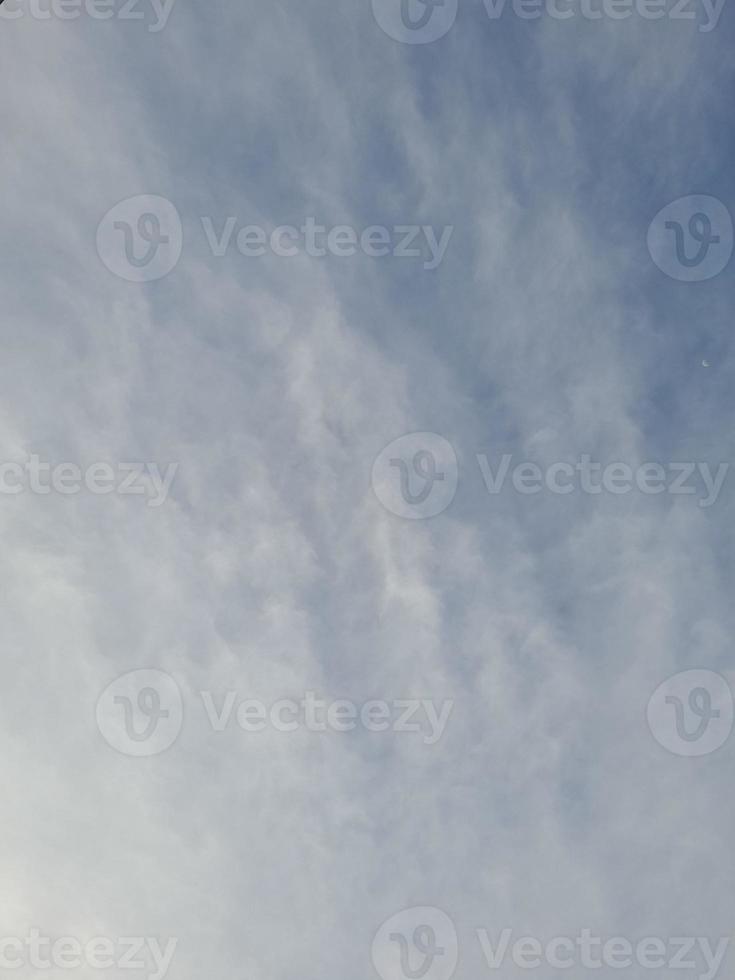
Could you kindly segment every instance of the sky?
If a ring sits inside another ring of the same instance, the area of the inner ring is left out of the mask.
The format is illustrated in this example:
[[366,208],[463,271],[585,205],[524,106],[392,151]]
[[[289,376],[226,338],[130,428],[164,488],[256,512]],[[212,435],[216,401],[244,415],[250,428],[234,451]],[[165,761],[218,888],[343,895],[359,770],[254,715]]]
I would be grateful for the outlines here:
[[[509,951],[500,969],[483,952],[506,929],[540,944],[535,976],[713,979],[733,971],[735,948],[708,972],[703,947],[733,938],[733,517],[733,230],[732,108],[735,22],[732,6],[669,0],[445,1],[401,0],[168,0],[5,1],[0,10],[3,157],[0,398],[1,646],[0,970],[14,976],[162,978],[153,943],[174,950],[164,969],[170,980],[236,976],[251,980],[527,977]],[[658,937],[667,951],[625,966],[584,964],[577,939],[585,928],[604,940]],[[85,947],[44,969],[28,938],[32,932]],[[550,962],[549,940],[572,937],[568,966]],[[672,937],[692,938],[688,968],[671,961]],[[139,937],[143,958],[132,968],[120,954],[126,937]],[[317,723],[302,704],[343,705]],[[110,963],[84,945],[97,936],[110,943]]]

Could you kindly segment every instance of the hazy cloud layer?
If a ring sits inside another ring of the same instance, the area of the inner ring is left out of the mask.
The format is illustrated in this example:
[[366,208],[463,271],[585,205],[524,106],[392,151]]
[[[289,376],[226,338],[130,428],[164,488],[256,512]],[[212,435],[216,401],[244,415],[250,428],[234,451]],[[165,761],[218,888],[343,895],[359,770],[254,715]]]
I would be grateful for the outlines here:
[[[143,20],[0,18],[3,154],[0,401],[1,460],[62,462],[179,464],[164,504],[149,508],[146,493],[0,494],[3,600],[0,711],[2,783],[0,935],[178,937],[171,980],[234,975],[260,980],[376,977],[370,946],[381,922],[409,906],[439,907],[455,922],[461,953],[456,976],[476,979],[488,971],[475,930],[551,939],[589,928],[606,937],[731,936],[735,741],[699,759],[667,753],[646,725],[647,701],[666,677],[693,667],[735,678],[732,647],[733,473],[708,509],[692,494],[487,493],[477,454],[495,469],[504,453],[546,467],[560,461],[721,463],[732,459],[732,265],[705,283],[677,281],[659,271],[645,246],[649,223],[665,204],[689,194],[713,195],[735,214],[731,149],[733,13],[728,4],[710,33],[691,20],[489,18],[483,3],[462,0],[454,27],[431,45],[405,45],[385,35],[366,2],[220,0],[197,5],[178,0],[162,30],[150,5]],[[211,729],[200,692],[274,702],[284,698],[454,701],[445,733],[433,746],[416,733]],[[321,226],[454,228],[444,258],[433,271],[412,257],[212,253],[201,218],[220,233],[231,215],[240,227]],[[98,729],[94,710],[101,692],[120,675],[144,667],[168,673],[183,696],[183,729],[170,749],[145,759],[114,751]],[[168,276],[145,284],[117,278],[96,253],[96,228],[114,204],[141,194],[169,199],[182,217],[182,256]],[[397,437],[436,432],[453,446],[460,476],[452,504],[430,520],[404,520],[384,508],[370,484],[375,457]],[[663,976],[664,971],[629,969],[622,976]]]

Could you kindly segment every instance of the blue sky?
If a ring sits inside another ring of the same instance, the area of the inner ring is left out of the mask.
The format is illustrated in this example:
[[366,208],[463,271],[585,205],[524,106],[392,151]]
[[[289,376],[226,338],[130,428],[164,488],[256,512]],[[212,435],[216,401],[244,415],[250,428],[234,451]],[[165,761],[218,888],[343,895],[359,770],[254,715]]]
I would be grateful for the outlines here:
[[[487,493],[476,455],[548,466],[586,454],[603,463],[730,462],[733,444],[732,260],[713,279],[689,283],[663,274],[646,247],[649,225],[665,205],[691,195],[712,195],[735,215],[731,136],[734,15],[729,1],[711,32],[686,19],[521,19],[510,9],[493,21],[480,0],[460,0],[456,23],[434,43],[404,45],[380,29],[369,0],[176,1],[162,30],[143,1],[144,20],[90,18],[39,20],[18,0],[23,17],[0,20],[4,180],[0,433],[4,461],[176,463],[176,475],[164,505],[150,508],[143,495],[2,495],[2,772],[12,796],[2,814],[2,935],[22,936],[34,925],[54,935],[178,936],[170,977],[376,977],[370,946],[381,922],[404,908],[441,908],[456,925],[461,952],[456,976],[478,979],[487,969],[473,930],[571,936],[586,926],[608,936],[728,936],[732,927],[732,741],[698,759],[667,752],[646,727],[646,706],[657,685],[686,668],[714,671],[733,683],[733,474],[709,508],[696,495]],[[199,694],[231,690],[269,702],[314,690],[330,698],[453,700],[452,718],[436,746],[406,734],[210,731]],[[220,230],[231,215],[238,226],[325,225],[454,228],[441,264],[431,271],[414,258],[212,253],[201,218]],[[174,745],[149,759],[116,754],[94,725],[98,696],[118,676],[142,667],[167,672],[183,692],[184,726]],[[384,508],[371,480],[375,458],[396,439],[415,432],[441,435],[457,454],[458,490],[444,511],[426,520],[406,520]],[[152,194],[172,202],[182,224],[181,258],[165,277],[141,284],[116,276],[95,247],[97,230],[115,204]]]

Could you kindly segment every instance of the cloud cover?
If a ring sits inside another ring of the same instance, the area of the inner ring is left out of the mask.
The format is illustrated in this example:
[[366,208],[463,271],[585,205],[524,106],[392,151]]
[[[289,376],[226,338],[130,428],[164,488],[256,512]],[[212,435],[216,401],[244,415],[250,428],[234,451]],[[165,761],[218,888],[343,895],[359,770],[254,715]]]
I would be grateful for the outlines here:
[[[368,3],[178,1],[164,30],[151,34],[140,21],[0,20],[3,103],[2,458],[176,461],[180,466],[166,506],[149,511],[138,498],[22,494],[2,499],[2,772],[2,934],[23,936],[32,924],[54,935],[179,936],[171,978],[242,974],[256,979],[374,977],[369,945],[382,921],[405,906],[438,906],[458,925],[463,977],[485,972],[474,928],[551,936],[597,927],[603,934],[728,936],[733,918],[731,744],[701,760],[667,755],[645,727],[646,700],[666,676],[692,666],[732,672],[732,490],[704,513],[690,498],[487,495],[474,458],[512,452],[548,463],[590,453],[604,460],[730,459],[732,268],[704,285],[667,280],[649,259],[645,230],[663,205],[687,193],[710,193],[734,208],[731,150],[732,10],[706,35],[688,21],[489,20],[481,3],[462,2],[452,31],[430,46],[402,46],[379,30]],[[456,704],[445,736],[434,747],[406,734],[209,731],[198,692],[235,690],[269,701],[313,690],[331,698],[452,698]],[[277,227],[315,216],[322,224],[455,226],[445,259],[434,272],[406,259],[212,256],[200,216]],[[168,671],[182,688],[186,723],[174,747],[149,760],[112,752],[94,725],[97,696],[117,675],[144,666]],[[461,483],[451,507],[429,522],[402,521],[384,510],[370,488],[372,461],[393,438],[423,430],[440,433],[457,451]],[[157,193],[174,202],[183,220],[184,252],[174,272],[142,286],[112,277],[95,252],[96,225],[118,200]]]

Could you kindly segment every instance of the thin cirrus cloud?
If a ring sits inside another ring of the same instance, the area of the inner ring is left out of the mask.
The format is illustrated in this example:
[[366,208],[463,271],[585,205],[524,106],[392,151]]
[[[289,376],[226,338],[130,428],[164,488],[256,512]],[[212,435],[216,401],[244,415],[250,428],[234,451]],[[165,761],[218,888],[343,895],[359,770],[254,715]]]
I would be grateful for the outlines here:
[[[669,201],[700,192],[735,207],[727,133],[732,75],[730,10],[707,35],[687,21],[489,19],[482,3],[462,3],[453,29],[431,45],[401,45],[378,28],[369,3],[181,3],[157,33],[151,8],[143,21],[1,19],[4,161],[1,391],[3,459],[178,462],[166,505],[149,509],[138,496],[23,494],[1,499],[3,593],[2,774],[14,796],[2,813],[3,935],[23,936],[33,924],[53,935],[179,937],[170,977],[238,971],[263,980],[309,975],[375,977],[370,945],[383,920],[409,906],[441,908],[458,927],[461,976],[487,971],[474,929],[548,937],[593,928],[605,935],[726,936],[732,920],[730,744],[700,761],[665,753],[646,727],[646,701],[663,680],[684,668],[732,669],[730,485],[709,510],[691,496],[488,494],[475,456],[509,453],[547,465],[588,453],[601,461],[729,460],[732,268],[700,285],[667,279],[646,251],[648,224]],[[451,698],[453,713],[437,745],[397,734],[211,731],[199,692],[277,699],[311,690],[333,699]],[[200,219],[221,230],[229,216],[269,229],[315,217],[322,225],[454,227],[444,259],[433,272],[410,259],[212,255]],[[172,748],[148,760],[115,753],[96,730],[95,702],[117,675],[143,666],[169,672],[183,693],[184,728]],[[176,267],[162,280],[140,285],[113,276],[95,251],[96,227],[115,203],[142,193],[167,197],[181,215],[184,248]],[[370,486],[374,459],[393,440],[416,431],[441,434],[457,452],[460,483],[450,507],[428,521],[403,521],[384,509]]]

